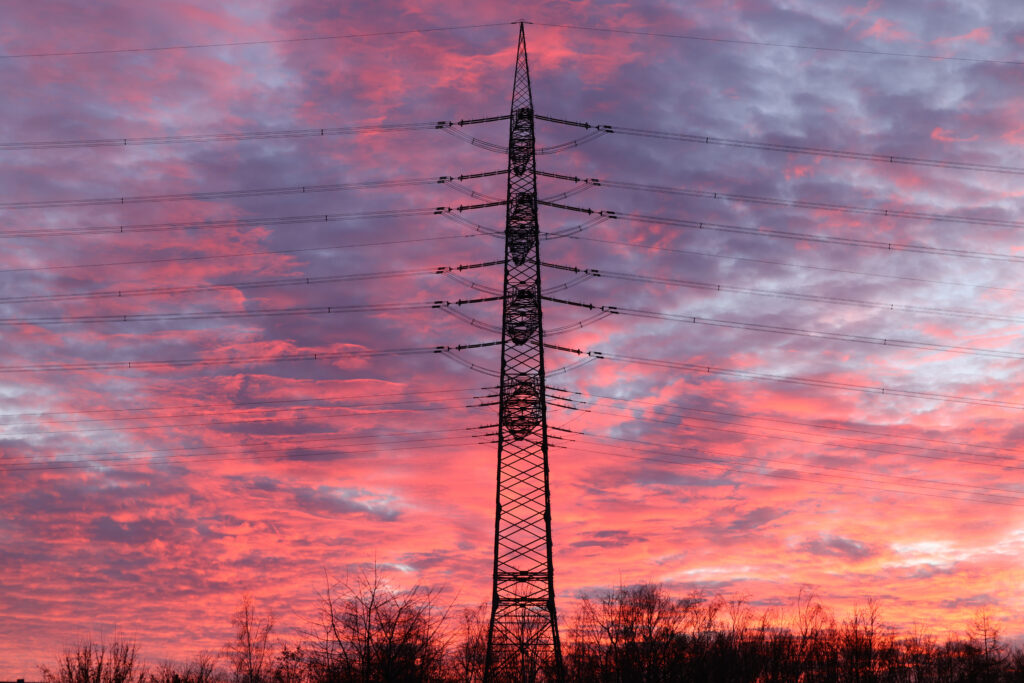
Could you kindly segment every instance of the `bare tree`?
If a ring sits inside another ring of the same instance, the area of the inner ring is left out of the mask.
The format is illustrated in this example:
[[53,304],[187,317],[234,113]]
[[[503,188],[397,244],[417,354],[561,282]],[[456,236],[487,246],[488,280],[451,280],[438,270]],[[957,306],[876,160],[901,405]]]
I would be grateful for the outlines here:
[[332,581],[325,575],[325,587],[319,596],[319,614],[306,633],[305,655],[311,679],[323,683],[352,680],[367,683],[398,681],[434,681],[443,679],[447,652],[451,638],[446,629],[450,606],[439,604],[440,590],[417,585],[404,591],[392,586],[380,568],[375,564],[372,569],[339,581]]
[[273,661],[270,642],[270,637],[274,624],[273,615],[259,616],[254,601],[250,595],[244,594],[238,610],[232,617],[232,623],[235,629],[235,639],[225,647],[227,656],[233,668],[235,680],[239,683],[264,683],[269,680]]
[[488,620],[488,604],[483,604],[474,609],[467,608],[461,613],[460,624],[460,641],[452,654],[449,667],[451,674],[455,680],[476,683],[482,680],[486,656]]
[[217,655],[207,651],[202,651],[183,665],[167,661],[159,665],[154,672],[149,675],[147,683],[213,683],[218,680],[216,669]]
[[41,667],[41,673],[45,683],[141,683],[146,675],[139,660],[137,646],[134,640],[126,639],[115,634],[110,644],[95,643],[90,640],[81,642],[76,646],[67,648],[60,654],[55,668]]
[[[584,595],[570,634],[571,666],[575,680],[597,680],[649,682],[667,680],[673,661],[683,644],[682,637],[683,625],[693,606],[684,601],[671,598],[662,587],[654,584],[644,584],[637,586],[621,586],[595,600]],[[692,622],[695,628],[703,619],[693,615]]]

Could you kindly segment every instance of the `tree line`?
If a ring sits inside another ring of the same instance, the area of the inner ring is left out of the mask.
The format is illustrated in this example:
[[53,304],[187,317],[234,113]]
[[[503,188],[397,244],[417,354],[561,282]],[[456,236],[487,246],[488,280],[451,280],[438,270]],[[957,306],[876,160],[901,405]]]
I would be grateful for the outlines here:
[[[564,680],[571,683],[1024,683],[1024,647],[1004,643],[992,616],[980,610],[962,632],[941,640],[924,633],[902,633],[884,623],[877,603],[869,601],[841,620],[810,594],[802,591],[791,614],[770,610],[758,612],[746,601],[696,594],[676,598],[662,585],[644,583],[582,596],[577,609],[562,628]],[[421,586],[397,589],[377,567],[341,581],[327,581],[306,624],[288,638],[277,637],[273,615],[259,611],[253,598],[244,596],[232,618],[233,638],[220,651],[200,653],[187,662],[145,665],[135,640],[115,636],[109,643],[83,642],[59,652],[54,665],[40,667],[45,683],[444,683],[482,681],[488,616],[487,606],[456,611],[437,589]],[[550,661],[532,681],[557,680]]]

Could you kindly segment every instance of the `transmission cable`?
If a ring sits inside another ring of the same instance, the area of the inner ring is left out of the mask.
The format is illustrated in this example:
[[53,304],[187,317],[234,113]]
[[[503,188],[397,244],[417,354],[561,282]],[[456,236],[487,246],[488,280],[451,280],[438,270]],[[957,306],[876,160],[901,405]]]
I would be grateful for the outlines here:
[[[824,446],[855,451],[859,453],[867,452],[960,464],[967,464],[998,469],[1003,471],[1016,470],[1024,471],[1024,465],[1007,462],[1005,457],[988,454],[952,451],[925,446],[874,441],[852,437],[842,437],[858,443],[848,443],[806,439],[799,436],[828,438],[814,433],[770,426],[740,424],[727,420],[657,411],[654,415],[730,426],[734,428],[703,424],[695,426],[670,420],[657,419],[650,416],[636,416],[635,409],[612,407],[625,412],[620,413],[588,408],[586,412],[649,423],[686,427],[696,434],[700,429],[730,434],[734,434],[762,439],[768,438],[793,442],[819,447]],[[915,449],[926,452],[908,452],[904,449]],[[936,451],[953,455],[935,455]],[[686,408],[675,408],[681,410],[691,410]],[[755,431],[751,429],[768,431]]]
[[583,31],[663,38],[714,43],[763,47],[784,48],[815,51],[876,56],[897,57],[930,60],[1024,66],[1024,61],[965,57],[947,55],[874,50],[863,48],[850,48],[792,43],[786,43],[684,34],[658,32],[647,30],[600,27],[540,22],[527,22],[534,25]]
[[[964,484],[920,477],[900,475],[885,475],[859,471],[846,468],[813,464],[759,456],[743,456],[745,459],[769,463],[775,463],[789,466],[808,467],[844,473],[866,475],[856,478],[866,481],[873,481],[870,477],[898,480],[911,483],[902,485],[914,486],[934,490],[970,490],[978,495],[987,495],[1004,496],[1024,500],[1024,493],[1004,488],[978,485]],[[639,441],[637,443],[651,443]]]
[[63,236],[160,232],[178,230],[227,229],[233,228],[312,224],[358,220],[435,215],[440,215],[501,205],[507,203],[503,200],[484,204],[377,210],[357,213],[314,214],[277,217],[261,217],[207,221],[91,226],[72,228],[15,229],[0,232],[0,238],[43,238]]
[[1024,352],[1018,352],[953,345],[940,344],[926,341],[886,338],[825,331],[751,322],[728,320],[685,314],[678,314],[623,307],[589,304],[546,296],[541,297],[547,301],[628,316],[663,320],[708,326],[728,328],[838,341],[949,353],[964,354],[1006,359],[1024,359]]
[[549,348],[596,360],[609,360],[627,364],[631,363],[676,370],[702,375],[719,375],[751,380],[777,382],[879,395],[929,400],[970,405],[997,407],[1024,411],[1024,403],[985,398],[895,388],[883,384],[875,385],[867,385],[808,377],[780,375],[701,364],[608,353],[593,350],[587,351],[550,344],[544,344]]
[[[360,394],[331,394],[307,398],[275,399],[267,399],[218,403],[199,403],[146,407],[135,406],[120,408],[99,408],[46,412],[22,412],[4,413],[0,418],[23,417],[45,418],[45,422],[77,422],[83,420],[58,420],[54,418],[61,416],[81,415],[103,413],[132,413],[187,409],[210,411],[217,408],[235,408],[239,411],[254,409],[270,409],[274,408],[287,409],[289,404],[307,403],[315,401],[336,401],[367,398],[399,397],[425,395],[478,392],[488,390],[488,387],[471,387],[463,389],[438,389],[421,391]],[[85,421],[118,421],[130,419],[157,419],[165,416],[155,416],[96,418],[91,418]],[[18,424],[36,424],[32,423],[0,423],[0,427]],[[431,399],[420,399],[426,401]]]
[[347,39],[390,36],[504,26],[517,22],[496,22],[487,23],[376,32],[297,37],[293,38],[271,39],[194,44],[186,44],[149,47],[95,49],[71,51],[54,51],[0,55],[0,59],[10,59],[111,54],[136,53],[259,45],[298,43]]
[[422,310],[441,307],[444,302],[428,301],[420,302],[392,302],[386,303],[274,308],[239,310],[218,310],[168,313],[100,314],[77,316],[46,316],[31,318],[0,318],[0,326],[74,324],[145,322],[184,320],[236,319],[260,317],[301,316],[311,315],[373,312]]
[[349,135],[356,135],[369,132],[393,132],[431,130],[448,126],[450,122],[427,121],[420,122],[381,124],[366,124],[342,127],[332,127],[231,132],[219,132],[200,134],[164,136],[103,138],[68,140],[13,141],[0,142],[0,151],[88,148],[113,147],[128,147],[196,143],[327,137]]
[[[757,477],[768,477],[830,484],[836,486],[854,487],[858,490],[870,490],[894,494],[920,496],[962,501],[966,499],[952,494],[961,493],[973,497],[968,501],[1019,507],[1024,506],[1024,498],[946,489],[948,495],[926,487],[915,487],[908,485],[903,489],[874,485],[878,480],[802,469],[791,463],[785,463],[785,471],[776,470],[770,471],[735,461],[734,456],[707,450],[690,448],[681,448],[674,444],[666,444],[616,437],[584,434],[581,436],[631,444],[632,455],[621,452],[591,451],[598,454],[634,460],[661,462],[674,465],[685,464],[677,460],[669,459],[670,455],[685,461],[707,463]],[[653,451],[636,447],[644,444],[675,452]],[[648,456],[635,455],[636,452],[652,454]],[[748,458],[758,460],[764,458]]]
[[[189,427],[222,427],[228,425],[247,425],[272,424],[281,425],[310,420],[322,420],[327,423],[336,418],[346,418],[376,415],[390,415],[416,413],[429,413],[439,411],[453,411],[452,405],[428,405],[428,407],[414,408],[406,407],[375,411],[363,411],[356,405],[329,405],[322,407],[313,406],[302,409],[316,413],[284,417],[271,415],[250,415],[249,419],[229,420],[214,420],[203,422],[183,422],[147,425],[119,425],[112,427],[92,427],[24,432],[0,432],[0,438],[16,438],[66,436],[70,434],[92,434],[102,432],[124,432],[147,431],[159,429],[179,429]],[[211,413],[196,416],[199,417],[216,417],[221,414]],[[465,408],[477,408],[479,405],[465,405]],[[165,416],[176,419],[183,416]],[[0,462],[8,462],[6,458]]]
[[[761,421],[793,426],[868,435],[877,438],[906,439],[918,442],[925,442],[949,446],[957,446],[975,449],[986,449],[1024,456],[1024,450],[977,443],[934,438],[918,434],[908,435],[885,433],[874,430],[852,427],[846,424],[826,424],[747,413],[706,408],[700,408],[669,402],[656,402],[633,398],[622,398],[598,393],[577,391],[572,393],[603,400],[711,415],[738,418],[750,421]],[[891,444],[898,447],[934,450],[956,455],[958,451],[914,444]],[[992,454],[976,454],[980,457],[996,458],[1005,456],[996,456]],[[857,439],[871,444],[880,442]]]
[[880,302],[849,298],[782,291],[740,287],[724,284],[636,274],[598,269],[586,269],[549,263],[541,263],[547,267],[597,277],[605,277],[626,281],[651,283],[709,291],[735,293],[808,302],[817,302],[855,307],[923,314],[1018,323],[1024,323],[1024,317],[977,312],[973,310],[944,308]]
[[[457,275],[458,272],[478,266],[474,265],[444,266],[433,268],[427,268],[318,276],[282,278],[182,286],[113,289],[54,294],[0,297],[0,303],[10,304],[89,299],[100,299],[142,297],[160,295],[174,295],[223,290],[243,290],[313,285],[341,282],[412,277],[423,275],[449,275],[459,283],[472,283],[472,281]],[[485,265],[496,265],[501,262],[493,262]],[[557,291],[557,287],[549,291]],[[584,279],[591,277],[584,275]]]
[[216,358],[200,357],[169,359],[142,359],[123,361],[103,361],[64,363],[52,363],[28,365],[0,365],[0,374],[27,372],[64,372],[84,370],[137,370],[179,367],[207,367],[287,362],[319,361],[388,356],[417,355],[435,353],[442,353],[453,347],[438,346],[436,347],[417,347],[371,350],[346,351],[342,352],[314,351],[302,353],[248,356],[241,356],[230,358]]
[[[534,151],[535,156],[541,156],[555,154],[578,147],[604,136],[610,131],[596,129],[590,131],[578,138],[548,146],[536,147]],[[477,147],[499,154],[508,154],[508,146],[478,138],[451,126],[443,127],[444,132]]]
[[655,185],[594,178],[582,178],[549,172],[537,171],[537,175],[547,177],[566,180],[581,184],[597,187],[608,187],[698,198],[703,198],[764,205],[828,211],[853,214],[976,225],[996,227],[1024,228],[1024,221],[996,219],[885,208],[866,207],[820,202],[728,193],[716,191]]
[[537,201],[540,204],[568,211],[605,216],[612,219],[632,220],[641,223],[664,225],[683,228],[745,235],[755,237],[810,242],[841,246],[916,253],[963,258],[1011,262],[1024,262],[1024,256],[939,247],[838,236],[823,235],[765,228],[756,228],[711,222],[669,217],[617,212],[608,210],[598,211],[587,208],[568,206],[551,202]]
[[[297,460],[330,456],[348,456],[354,454],[368,454],[393,453],[397,450],[415,450],[435,448],[450,449],[454,446],[467,446],[481,443],[478,436],[470,435],[385,441],[377,448],[360,450],[343,449],[327,450],[317,450],[310,452],[297,452],[292,448],[252,450],[234,456],[230,454],[211,456],[204,454],[167,456],[158,460],[135,458],[128,459],[68,460],[34,464],[22,464],[8,467],[0,463],[0,471],[16,472],[25,471],[75,469],[98,467],[150,466],[248,460],[282,459]],[[372,442],[351,444],[357,446],[377,444]],[[435,432],[451,432],[456,430],[435,430]],[[421,445],[432,442],[440,442],[433,445]]]
[[642,244],[631,242],[575,235],[567,235],[571,239],[633,248],[644,249],[741,262],[759,263],[801,269],[879,278],[948,286],[982,289],[1015,293],[1024,293],[1024,289],[1013,288],[973,283],[954,282],[909,276],[894,275],[825,266],[795,263],[749,257],[736,256],[725,254]]
[[[308,411],[312,414],[291,415],[287,416],[247,414],[248,419],[219,420],[126,426],[120,425],[109,427],[95,427],[25,432],[0,432],[0,438],[11,438],[47,437],[106,432],[128,432],[199,427],[220,427],[230,425],[265,424],[276,424],[280,425],[309,420],[321,420],[328,422],[334,418],[343,418],[357,416],[406,414],[413,412],[431,412],[443,410],[453,411],[453,405],[433,405],[422,407],[407,407],[411,404],[423,402],[401,402],[402,407],[390,407],[382,403],[387,409],[377,410],[362,410],[360,406],[308,406],[290,409]],[[214,417],[233,414],[231,410],[223,413],[213,413],[195,414],[196,417]],[[131,418],[136,419],[181,419],[188,415],[172,415],[153,418]],[[459,399],[438,399],[450,402],[459,401]],[[478,404],[466,405],[462,407],[482,407]],[[8,458],[3,458],[0,462],[7,462]]]
[[365,189],[390,188],[443,184],[461,191],[467,191],[455,181],[467,177],[475,177],[504,174],[508,171],[503,170],[495,172],[475,174],[457,178],[450,176],[369,180],[346,183],[318,184],[264,188],[253,188],[199,192],[96,198],[25,201],[0,203],[0,209],[25,209],[86,206],[125,205],[193,200],[201,201],[217,199],[299,195],[338,192]]
[[[58,458],[71,458],[71,456],[93,459],[110,456],[131,456],[169,454],[173,455],[178,454],[186,455],[200,451],[210,451],[198,455],[209,455],[218,451],[261,448],[269,446],[298,446],[316,443],[333,443],[355,439],[376,438],[389,438],[395,436],[446,433],[453,430],[441,429],[428,430],[408,431],[392,434],[375,432],[371,435],[362,434],[315,433],[311,435],[275,435],[258,440],[250,439],[236,443],[224,445],[211,445],[177,446],[169,448],[144,448],[131,450],[79,452],[54,455]],[[456,431],[481,429],[484,427],[463,427]]]
[[536,119],[605,132],[656,139],[721,146],[843,159],[960,170],[982,171],[1012,175],[1024,175],[1024,168],[1020,167],[978,163],[947,159],[933,159],[854,150],[849,150],[729,138],[628,127],[616,125],[594,125],[584,122],[577,122],[539,115],[535,115]]
[[71,264],[17,268],[0,269],[0,273],[31,272],[86,268],[91,269],[109,267],[195,261],[269,255],[280,255],[370,247],[389,246],[465,238],[476,238],[482,235],[473,233],[463,233],[465,234],[432,237],[423,237],[393,240],[342,244],[279,250],[270,250],[207,255],[207,254],[191,256],[94,263]]

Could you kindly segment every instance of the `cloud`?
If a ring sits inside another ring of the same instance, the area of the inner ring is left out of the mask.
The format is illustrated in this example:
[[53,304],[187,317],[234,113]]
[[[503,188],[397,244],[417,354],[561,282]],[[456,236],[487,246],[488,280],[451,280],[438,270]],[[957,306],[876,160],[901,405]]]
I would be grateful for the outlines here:
[[830,557],[838,557],[853,561],[865,560],[878,555],[878,550],[871,547],[867,544],[842,537],[823,534],[817,538],[808,540],[800,544],[799,548],[804,551],[816,555]]
[[[438,2],[330,3],[315,0],[198,4],[103,2],[5,6],[6,54],[299,38],[484,23],[491,27],[186,50],[5,60],[0,140],[16,142],[297,130],[421,122],[423,130],[100,148],[0,150],[2,202],[185,194],[174,201],[2,210],[0,258],[0,583],[0,679],[31,678],[67,635],[114,624],[137,635],[153,659],[224,645],[238,594],[247,590],[280,615],[283,633],[302,622],[322,576],[380,563],[406,582],[450,586],[468,606],[488,599],[493,548],[496,379],[434,352],[435,347],[493,343],[501,312],[497,300],[462,305],[473,326],[432,303],[484,298],[502,285],[502,242],[471,224],[503,228],[502,207],[434,215],[434,209],[476,202],[437,178],[502,170],[507,159],[434,129],[432,123],[507,113],[517,28],[500,5],[479,3],[465,13]],[[742,323],[742,328],[608,314],[546,300],[543,321],[551,343],[621,360],[544,349],[552,391],[550,471],[556,584],[568,615],[580,589],[663,580],[677,594],[696,589],[748,596],[754,605],[782,605],[807,584],[838,614],[874,594],[895,623],[939,634],[962,629],[972,596],[1014,615],[1023,537],[1012,510],[1019,502],[1020,312],[1018,173],[986,173],[984,165],[1019,166],[1019,67],[1010,64],[756,46],[542,26],[574,24],[773,43],[1003,59],[1002,46],[1017,44],[1024,9],[948,3],[924,14],[908,3],[861,2],[844,9],[763,0],[727,5],[647,1],[628,5],[524,3],[536,112],[619,130],[538,160],[540,170],[603,184],[540,177],[540,193],[608,217],[542,206],[540,230],[573,234],[543,241],[543,281],[551,296],[580,303]],[[397,180],[424,182],[392,187],[201,199],[191,193]],[[538,145],[572,141],[587,131],[538,120]],[[82,316],[201,313],[194,319],[88,322]],[[497,346],[456,352],[476,368],[498,369]],[[506,179],[500,175],[463,181],[472,192],[504,197]],[[463,127],[465,133],[504,145],[507,121]],[[695,143],[625,134],[623,127],[688,134]],[[232,363],[139,366],[160,359],[235,359]],[[715,138],[779,144],[777,151],[708,143]],[[797,147],[852,151],[857,159],[798,152]],[[303,314],[234,317],[233,313],[300,308]],[[896,162],[915,159],[964,161],[978,168]],[[1006,636],[1024,635],[1024,618],[1007,617]],[[324,361],[320,353],[390,352]],[[370,218],[364,214],[409,209],[426,213]],[[11,237],[16,230],[60,232],[52,236]],[[922,349],[932,343],[963,347],[962,352]]]

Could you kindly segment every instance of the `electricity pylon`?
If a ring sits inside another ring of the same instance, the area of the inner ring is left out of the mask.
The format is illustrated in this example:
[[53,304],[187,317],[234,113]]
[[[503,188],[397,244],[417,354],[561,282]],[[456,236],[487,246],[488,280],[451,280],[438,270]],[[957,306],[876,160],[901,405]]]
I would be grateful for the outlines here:
[[517,683],[562,677],[562,662],[554,597],[543,331],[542,326],[535,151],[534,118],[524,28],[520,26],[510,119],[503,301],[501,380],[499,399],[498,461],[492,607],[484,677],[488,683]]

